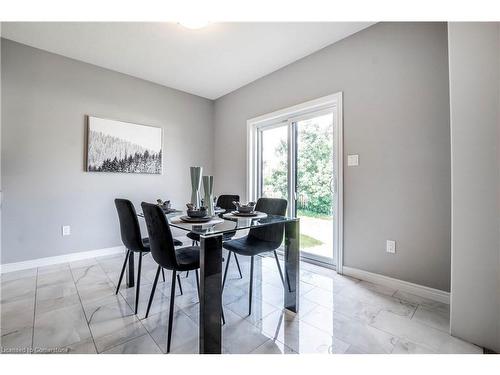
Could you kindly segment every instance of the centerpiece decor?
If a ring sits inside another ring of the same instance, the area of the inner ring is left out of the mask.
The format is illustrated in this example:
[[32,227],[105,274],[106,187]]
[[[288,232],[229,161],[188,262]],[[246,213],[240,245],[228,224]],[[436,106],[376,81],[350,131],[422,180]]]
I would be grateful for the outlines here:
[[213,176],[203,176],[204,196],[204,204],[207,210],[207,215],[210,216],[214,216],[215,212],[214,208],[213,189]]
[[200,194],[199,190],[200,190],[202,171],[202,167],[194,166],[196,167],[190,167],[191,182],[192,188],[191,199],[190,203],[196,208],[200,208],[201,204]]

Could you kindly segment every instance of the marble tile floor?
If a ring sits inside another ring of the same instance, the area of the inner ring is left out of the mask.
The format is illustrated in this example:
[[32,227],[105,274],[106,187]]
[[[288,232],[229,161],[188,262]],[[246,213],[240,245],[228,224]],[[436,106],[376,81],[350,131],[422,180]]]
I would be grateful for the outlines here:
[[[248,257],[239,257],[244,279],[239,279],[235,263],[231,266],[223,298],[224,308],[227,324],[223,326],[223,353],[287,354],[308,353],[457,353],[482,353],[482,349],[449,335],[449,306],[444,304],[351,278],[338,275],[333,271],[305,263],[301,263],[300,313],[283,312],[283,290],[273,257],[256,257],[252,316],[247,316],[249,261]],[[124,353],[128,354],[165,353],[170,289],[170,272],[166,272],[166,283],[160,280],[149,317],[144,319],[145,311],[157,265],[149,255],[144,256],[139,313],[134,315],[135,289],[122,287],[118,295],[113,294],[123,259],[123,254],[3,274],[1,278],[1,353]],[[198,301],[194,273],[187,278],[182,273],[183,295],[176,291],[172,346],[171,353],[198,353]]]

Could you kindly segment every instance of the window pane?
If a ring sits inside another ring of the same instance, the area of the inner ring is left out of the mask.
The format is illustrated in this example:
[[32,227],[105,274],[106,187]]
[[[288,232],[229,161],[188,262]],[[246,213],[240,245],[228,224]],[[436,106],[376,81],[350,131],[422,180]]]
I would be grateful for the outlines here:
[[297,199],[296,203],[297,215],[301,220],[301,249],[304,253],[329,259],[333,257],[333,215],[335,214],[333,204],[333,184],[334,180],[333,159],[333,113],[315,117],[297,122]]
[[274,128],[262,130],[262,153],[261,166],[262,170],[261,187],[262,196],[270,198],[283,198],[287,199],[288,195],[288,143],[288,130],[287,126],[282,126]]

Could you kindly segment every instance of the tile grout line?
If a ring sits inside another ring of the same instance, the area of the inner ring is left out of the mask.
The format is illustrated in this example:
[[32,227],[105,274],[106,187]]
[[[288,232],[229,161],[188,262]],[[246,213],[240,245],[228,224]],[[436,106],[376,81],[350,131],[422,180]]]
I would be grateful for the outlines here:
[[69,262],[68,265],[77,293],[80,302],[80,306],[83,312],[85,319],[85,321],[89,330],[94,347],[96,351],[96,353],[99,353],[97,349],[97,348],[93,334],[88,321],[87,315],[83,306],[83,305],[79,291],[77,286],[75,280],[72,267],[71,266]]
[[[389,330],[382,328],[373,326],[372,323],[365,323],[370,327],[386,333],[395,337],[400,341],[405,340],[413,341],[416,344],[427,348],[438,353],[440,353],[438,348],[432,346],[426,343],[426,344],[419,342],[414,341],[404,335],[397,334],[389,331]],[[423,326],[428,329],[441,333],[447,334],[450,337],[454,337],[445,332],[424,322],[414,321],[416,323]],[[413,321],[413,318],[418,308],[422,304],[415,304],[416,306],[411,318],[408,319],[408,321]],[[409,303],[413,303],[397,297],[393,297]],[[398,315],[393,313],[389,311],[391,314]],[[395,294],[399,291],[396,290]],[[464,341],[469,344],[468,342]]]
[[[133,337],[125,341],[118,344],[112,346],[108,348],[104,351],[99,354],[107,354],[105,353],[121,345],[127,344],[128,343],[136,339],[140,338],[144,336],[149,335],[149,333],[146,329],[146,333],[143,334],[136,337]],[[137,354],[136,352],[135,354]],[[156,345],[156,342],[155,343]]]
[[412,316],[411,314],[410,320],[412,320],[414,316],[416,313],[416,312],[420,306],[420,304],[416,304],[416,306],[415,311],[414,309]]
[[[416,319],[414,322],[425,326],[442,332],[451,336],[450,337],[455,337],[450,335],[449,332],[436,327],[428,323],[428,322]],[[413,320],[413,318],[417,311],[419,307],[423,307],[425,310],[425,305],[419,304],[417,304],[417,306],[410,320]],[[472,344],[471,342],[470,344]],[[473,345],[475,345],[474,343]]]
[[[142,327],[146,333],[143,335],[137,337],[143,337],[141,336],[147,335],[151,338],[162,354],[163,354],[163,352],[160,347],[158,343],[156,342],[151,334],[144,324],[143,325],[142,319],[141,319],[135,314],[134,314],[137,320]],[[125,302],[128,304],[128,303],[124,297]],[[129,306],[132,310],[133,312],[133,308]],[[130,340],[126,342],[128,342],[132,340],[134,339],[132,339]],[[122,297],[123,299],[123,296]]]
[[414,304],[416,307],[412,315],[409,319],[412,320],[419,306],[423,305],[420,303],[413,302],[403,298],[394,296],[401,290],[397,289],[391,296],[391,297],[399,300],[400,301],[410,304]]
[[[146,333],[137,337],[132,338],[123,343],[122,344],[129,342],[134,339],[140,337],[141,337],[147,334],[153,341],[160,351],[162,354],[163,352],[159,345],[154,339],[150,333],[142,322],[142,320],[135,314],[134,314],[136,318]],[[108,280],[116,287],[114,283],[108,275],[98,260],[95,258],[96,262],[101,270],[102,270]],[[133,307],[128,303],[127,299],[123,297],[123,296],[120,291],[119,293],[120,295],[132,311],[134,311],[135,306]],[[118,344],[106,350],[107,351],[111,349],[120,345],[122,345]],[[134,272],[135,274],[135,269]],[[126,280],[125,283],[126,285]],[[97,347],[96,350],[97,352]]]
[[35,324],[36,314],[36,304],[37,298],[38,282],[38,278],[39,268],[37,267],[35,282],[35,288],[34,305],[33,320],[32,333],[31,348],[33,351],[34,341]]
[[[401,337],[392,333],[383,330],[373,326],[366,322],[358,318],[352,317],[348,315],[338,311],[335,312],[347,319],[352,320],[358,323],[387,334],[396,338],[396,340],[401,340]],[[340,340],[341,339],[321,328],[315,326],[308,323],[303,320],[304,316],[311,314],[318,306],[322,306],[313,301],[308,299],[310,301],[317,304],[311,311],[307,313],[303,316],[298,317],[299,321],[323,333],[331,336]],[[303,297],[307,299],[307,297],[306,295],[316,288],[323,291],[334,294],[338,294],[342,291],[335,293],[315,284],[305,282],[308,284],[313,286],[312,290],[304,294]],[[395,344],[392,344],[391,352],[394,350]],[[276,340],[286,346],[286,343],[284,343],[278,339]],[[262,282],[265,284],[273,286],[273,284]],[[397,290],[390,296],[391,298],[397,291]],[[343,289],[350,287],[346,286],[341,289]],[[379,308],[380,306],[371,305]],[[348,345],[353,345],[347,342],[346,342]],[[255,326],[257,326],[258,322],[256,322]],[[253,324],[250,320],[249,323]],[[399,299],[394,297],[392,298]],[[381,308],[379,312],[382,310]],[[416,309],[413,313],[415,313]]]
[[[115,289],[117,285],[113,282],[113,281],[108,275],[108,274],[104,269],[99,261],[95,258],[97,264],[102,271],[106,277],[107,280],[113,285]],[[135,308],[135,306],[131,306],[130,304],[121,292],[120,289],[116,295],[120,295],[120,297],[122,297],[126,304],[133,312]],[[122,280],[122,284],[124,282],[126,286],[126,281]],[[135,271],[134,269],[134,273],[135,275]],[[136,319],[140,320],[139,318]]]
[[[391,342],[392,346],[390,353],[385,354],[392,354],[393,351],[397,342],[405,338],[398,335],[373,326],[373,325],[358,318],[349,316],[341,312],[335,311],[336,314],[338,314],[347,319],[363,325],[365,326],[393,337],[396,339],[396,344]],[[356,348],[360,348],[359,347],[347,341],[336,336],[332,332],[332,336]],[[325,331],[306,322],[301,322],[318,329],[323,332]],[[385,311],[381,308],[377,313],[375,317],[383,311]]]
[[[106,277],[108,281],[112,283],[114,285],[115,289],[117,285],[115,283],[109,276],[108,274],[104,269],[99,261],[95,257],[96,261],[96,262],[100,269],[102,270]],[[135,306],[131,306],[129,302],[121,292],[122,288],[123,287],[121,287],[118,293],[124,300],[126,304],[130,307],[133,312],[135,308]],[[122,279],[122,286],[125,281],[125,287],[126,285],[126,280],[124,281]],[[138,320],[141,320],[137,315],[136,316]],[[135,275],[135,271],[134,269],[134,273]],[[160,292],[163,294],[161,291]]]
[[[349,320],[354,322],[387,334],[394,337],[400,341],[401,337],[392,333],[383,330],[373,326],[370,323],[366,322],[359,318],[350,316],[344,313],[339,311],[335,311],[333,308],[332,312],[341,316]],[[299,316],[298,319],[303,323],[333,337],[345,342],[353,347],[354,345],[346,341],[341,339],[334,334],[326,331],[321,328],[311,324],[303,320],[304,317],[312,313],[318,306],[326,308],[327,307],[317,304],[311,311],[305,314],[305,316]],[[377,316],[384,309],[379,306],[372,305],[378,309]],[[395,344],[393,344],[393,349],[392,347],[391,352],[394,348]],[[317,286],[314,287],[318,288]]]
[[164,353],[160,346],[153,336],[151,334],[147,328],[145,327],[144,327],[147,333],[151,338],[155,344],[159,349],[162,354],[167,354],[165,353]]
[[[160,345],[155,339],[146,327],[146,326],[143,325],[144,328],[147,333],[151,338],[158,348],[162,354],[168,354],[161,349]],[[194,322],[194,318],[193,320],[183,309],[178,306],[174,305],[177,307],[177,312],[180,313],[184,314],[188,319]],[[160,314],[163,312],[167,312],[165,311],[161,311],[157,313],[152,315],[151,314],[149,318]],[[175,319],[175,314],[176,310],[174,306],[174,312],[173,310],[174,316]],[[141,323],[142,325],[142,320],[139,320]],[[172,336],[173,334],[173,328],[172,330]]]
[[[141,319],[137,318],[147,333],[156,345],[162,354],[167,354],[161,349],[160,345],[155,339],[151,333],[143,323],[143,322],[146,318]],[[194,318],[193,320],[190,315],[185,312],[181,307],[174,303],[174,307],[173,314],[175,319],[175,312],[181,313],[183,314],[190,320],[197,324],[197,322],[194,322]],[[162,313],[166,313],[167,310],[163,310],[165,311],[160,311],[156,313],[149,316],[148,319],[153,316],[158,315]],[[165,297],[170,298],[170,297],[166,295],[160,290],[160,293],[165,296]]]

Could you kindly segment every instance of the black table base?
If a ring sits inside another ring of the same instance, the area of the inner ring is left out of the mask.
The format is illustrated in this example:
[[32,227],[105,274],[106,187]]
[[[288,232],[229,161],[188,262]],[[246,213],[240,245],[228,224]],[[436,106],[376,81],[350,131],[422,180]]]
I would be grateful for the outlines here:
[[[222,278],[222,235],[210,237],[200,237],[200,303],[199,326],[199,354],[220,354],[222,350],[222,290],[221,286]],[[300,273],[299,266],[300,262],[299,221],[295,220],[285,223],[285,270],[286,284],[284,288],[284,308],[296,313],[299,311],[299,293]]]
[[205,354],[220,354],[222,347],[222,325],[221,321],[222,317],[222,235],[210,237],[200,237],[200,303],[199,326],[199,352]]
[[300,264],[299,221],[298,220],[285,223],[285,251],[284,255],[285,265],[285,275],[284,298],[284,307],[289,310],[296,313],[299,311],[299,296],[300,274],[299,266]]

